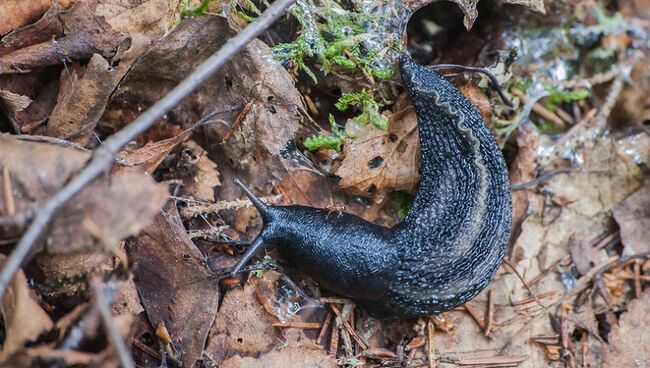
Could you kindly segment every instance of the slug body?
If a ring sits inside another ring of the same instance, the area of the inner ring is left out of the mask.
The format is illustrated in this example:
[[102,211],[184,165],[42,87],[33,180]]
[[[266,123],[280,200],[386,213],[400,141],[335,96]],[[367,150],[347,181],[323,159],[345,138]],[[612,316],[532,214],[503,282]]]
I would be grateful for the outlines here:
[[348,297],[365,307],[370,313],[385,317],[409,317],[430,315],[451,309],[474,297],[489,283],[503,259],[511,227],[511,195],[507,169],[501,151],[479,113],[453,85],[436,72],[415,63],[409,56],[403,55],[399,59],[403,81],[415,107],[419,125],[421,164],[421,180],[411,208],[404,221],[392,228],[379,226],[352,215],[302,206],[273,206],[265,204],[239,182],[262,215],[264,227],[233,272],[238,271],[260,246],[269,243],[277,244],[284,256],[327,289]]

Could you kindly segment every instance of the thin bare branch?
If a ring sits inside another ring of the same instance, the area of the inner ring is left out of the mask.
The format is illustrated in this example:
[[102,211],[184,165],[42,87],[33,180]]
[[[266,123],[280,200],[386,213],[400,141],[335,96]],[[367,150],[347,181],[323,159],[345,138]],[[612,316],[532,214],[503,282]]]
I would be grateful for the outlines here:
[[92,284],[97,308],[101,316],[106,332],[112,343],[119,358],[121,366],[124,368],[135,368],[135,365],[131,356],[130,350],[127,346],[123,337],[115,323],[114,318],[111,312],[110,307],[111,302],[116,291],[116,288],[101,282],[98,277],[93,280]]
[[0,298],[3,296],[14,274],[33,251],[38,240],[42,237],[55,213],[66,203],[92,181],[112,167],[115,155],[122,147],[147,130],[160,118],[194,90],[207,78],[216,71],[240,51],[245,45],[265,30],[277,19],[284,14],[286,10],[296,0],[277,0],[257,19],[246,27],[238,34],[226,42],[224,46],[211,56],[177,86],[127,126],[105,141],[94,153],[87,167],[51,198],[39,209],[36,217],[17,245],[0,273]]

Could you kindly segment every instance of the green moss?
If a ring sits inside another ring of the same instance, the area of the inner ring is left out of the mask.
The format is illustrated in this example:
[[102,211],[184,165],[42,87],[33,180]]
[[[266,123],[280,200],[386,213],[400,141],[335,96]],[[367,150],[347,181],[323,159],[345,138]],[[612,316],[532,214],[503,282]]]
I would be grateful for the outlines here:
[[343,94],[335,105],[339,110],[344,111],[352,107],[358,108],[361,112],[360,114],[353,118],[353,121],[361,125],[372,124],[383,130],[388,130],[388,120],[385,116],[381,114],[379,110],[383,105],[374,100],[371,94],[364,89],[360,92],[347,92]]
[[189,0],[183,0],[180,10],[182,18],[186,18],[198,16],[204,14],[208,9],[209,4],[211,0],[201,0],[200,4],[193,8],[189,8]]
[[322,149],[333,149],[339,151],[346,136],[345,132],[341,131],[336,124],[334,117],[330,114],[329,120],[332,130],[331,134],[322,134],[311,136],[306,139],[303,144],[308,150],[312,151],[316,151]]
[[[362,94],[363,98],[352,104],[361,112],[353,119],[362,125],[370,123],[387,130],[388,120],[380,114],[379,108],[384,106],[376,100],[384,101],[379,82],[396,77],[396,68],[387,55],[401,49],[398,35],[380,34],[386,30],[385,24],[391,20],[388,12],[368,12],[347,8],[332,0],[305,0],[293,6],[290,11],[300,26],[300,31],[294,41],[277,45],[272,49],[276,59],[284,63],[295,74],[302,71],[310,77],[314,83],[318,84],[317,70],[324,75],[333,73],[347,80],[360,80],[359,85],[370,85],[369,92],[350,91],[349,94]],[[344,94],[339,102],[349,97]]]
[[414,196],[404,191],[393,192],[392,196],[393,200],[397,203],[398,207],[398,212],[397,214],[400,221],[402,221],[406,216],[411,207]]
[[573,102],[582,100],[590,96],[590,91],[585,89],[580,89],[573,91],[563,91],[549,85],[545,85],[545,89],[549,92],[549,96],[545,99],[544,106],[551,111],[555,111],[561,104]]

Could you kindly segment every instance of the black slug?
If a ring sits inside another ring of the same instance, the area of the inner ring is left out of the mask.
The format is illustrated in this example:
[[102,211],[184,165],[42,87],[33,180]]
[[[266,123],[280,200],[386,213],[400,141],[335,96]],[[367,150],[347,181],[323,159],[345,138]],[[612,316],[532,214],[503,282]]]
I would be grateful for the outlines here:
[[372,314],[385,317],[408,317],[429,315],[452,309],[477,295],[492,279],[504,256],[511,227],[511,194],[507,170],[502,153],[479,113],[455,87],[438,73],[417,64],[406,54],[399,58],[402,79],[415,107],[419,128],[421,163],[421,180],[411,208],[403,222],[392,228],[379,226],[349,214],[333,215],[327,210],[301,206],[274,206],[265,204],[240,182],[236,181],[258,209],[264,222],[264,227],[233,271],[237,273],[259,247],[266,243],[278,244],[283,255],[327,289],[352,299]]

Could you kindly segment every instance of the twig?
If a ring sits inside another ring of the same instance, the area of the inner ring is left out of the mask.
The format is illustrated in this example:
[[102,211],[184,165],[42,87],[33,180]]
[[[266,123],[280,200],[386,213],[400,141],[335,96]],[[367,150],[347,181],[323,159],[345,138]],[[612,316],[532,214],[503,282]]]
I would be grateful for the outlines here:
[[272,325],[273,327],[284,328],[293,328],[302,329],[317,330],[321,329],[321,327],[320,323],[314,322],[295,321],[293,322],[288,322],[284,323],[280,322],[274,323]]
[[494,301],[492,297],[492,293],[490,288],[487,293],[487,297],[486,318],[486,327],[484,331],[484,336],[489,337],[491,333],[493,328],[494,314]]
[[470,303],[471,302],[466,302],[464,306],[466,311],[470,314],[470,315],[477,323],[481,329],[485,332],[486,327],[486,323],[485,318],[480,315],[480,312],[477,307]]
[[434,339],[434,332],[435,330],[433,322],[430,317],[427,321],[427,353],[429,368],[437,368],[436,360],[435,347],[433,337]]
[[549,172],[547,172],[542,174],[538,177],[529,181],[519,183],[515,183],[511,185],[511,190],[515,191],[519,190],[530,189],[535,187],[543,182],[548,180],[556,175],[572,173],[577,170],[574,168],[563,168]]
[[55,195],[46,202],[7,260],[4,267],[0,273],[0,298],[3,296],[13,276],[35,246],[36,242],[41,238],[55,213],[59,209],[92,181],[111,168],[113,164],[114,156],[120,149],[152,126],[156,120],[160,118],[194,90],[206,79],[234,56],[249,42],[275,22],[295,0],[277,0],[258,18],[235,36],[228,40],[224,46],[206,60],[192,73],[160,100],[123,129],[118,132],[105,141],[95,152],[86,168],[74,178]]
[[[550,122],[555,126],[561,128],[565,127],[568,123],[554,112],[549,110],[540,103],[539,102],[535,102],[532,108],[533,112]],[[512,93],[521,99],[524,103],[528,101],[528,97],[522,92],[515,88],[514,88]],[[567,122],[570,124],[573,122]]]
[[515,105],[512,102],[505,94],[495,75],[491,71],[486,68],[480,67],[471,67],[462,65],[452,64],[439,64],[431,66],[435,69],[452,69],[459,70],[465,72],[472,72],[481,73],[485,75],[490,81],[490,87],[494,88],[502,100],[507,106],[512,107]]
[[96,305],[99,311],[105,326],[107,332],[120,360],[121,366],[124,368],[135,368],[135,365],[131,356],[130,351],[127,347],[123,337],[115,324],[114,319],[110,310],[110,304],[115,290],[110,286],[101,282],[97,277],[93,282],[94,296],[96,301]]
[[340,318],[340,319],[348,333],[352,336],[357,343],[362,349],[362,350],[366,350],[368,347],[367,345],[361,338],[347,321],[343,317],[341,312],[335,305],[331,304],[330,305],[331,310]]
[[317,344],[320,344],[327,331],[327,330],[331,324],[331,322],[333,313],[330,309],[327,314],[325,320],[323,321],[321,329],[317,338],[316,341]]

